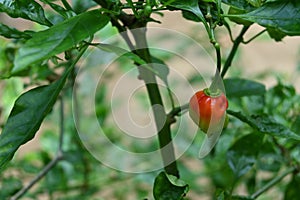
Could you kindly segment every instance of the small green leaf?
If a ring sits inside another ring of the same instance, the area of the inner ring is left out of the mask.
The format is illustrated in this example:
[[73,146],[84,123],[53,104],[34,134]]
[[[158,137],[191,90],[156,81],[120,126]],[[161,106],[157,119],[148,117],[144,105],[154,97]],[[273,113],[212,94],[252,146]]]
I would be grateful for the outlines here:
[[237,112],[229,110],[227,110],[227,113],[237,118],[251,126],[253,128],[257,130],[262,133],[277,137],[299,140],[300,140],[300,135],[298,135],[292,131],[287,127],[277,122],[270,116],[266,114],[258,115],[246,116],[241,113],[242,112]]
[[264,95],[266,91],[265,86],[262,84],[251,80],[236,78],[230,78],[228,79],[224,79],[224,83],[226,94],[226,95],[228,98],[235,97],[239,97],[255,95]]
[[14,63],[14,67],[11,73],[17,73],[25,69],[30,65],[41,61],[49,58],[53,56],[69,49],[83,40],[89,37],[93,36],[93,34],[102,28],[108,23],[109,19],[107,16],[101,14],[99,10],[93,10],[76,16],[66,20],[61,23],[57,24],[46,30],[35,33],[32,38],[27,41],[18,51]]
[[23,32],[18,30],[14,28],[12,28],[1,23],[0,24],[0,35],[1,35],[7,38],[21,39],[22,38],[28,39],[32,37],[30,36],[33,35],[28,33],[30,32]]
[[16,101],[5,125],[0,136],[0,172],[6,164],[12,159],[14,154],[21,145],[24,144],[33,138],[38,130],[43,120],[52,108],[71,70],[68,70],[59,80],[50,85],[38,87],[30,90],[21,95]]
[[282,41],[282,40],[286,35],[286,34],[275,28],[271,27],[267,27],[267,31],[270,37],[276,41],[277,42]]
[[16,18],[20,17],[26,19],[34,21],[43,25],[50,26],[51,26],[51,23],[45,17],[43,8],[36,2],[32,0],[31,1],[25,0],[0,0],[0,12],[5,12],[10,16]]
[[171,7],[177,9],[185,11],[188,11],[192,13],[198,17],[201,22],[203,22],[207,30],[209,30],[209,28],[208,26],[205,18],[199,7],[198,0],[170,0],[168,1],[163,1],[165,4],[166,5]]
[[249,21],[257,23],[265,27],[271,27],[281,32],[291,36],[300,35],[300,1],[296,0],[288,0],[284,1],[275,1],[266,3],[260,7],[252,11],[245,14],[235,16]]
[[227,153],[227,157],[228,163],[230,167],[238,179],[240,177],[249,171],[255,163],[256,162],[256,158],[260,148],[262,141],[263,138],[261,134],[260,134],[255,133],[244,136],[235,142],[230,148]]
[[179,179],[174,176],[166,174],[165,172],[161,172],[155,179],[153,193],[155,200],[181,200],[186,194],[188,190],[188,186],[186,183]]

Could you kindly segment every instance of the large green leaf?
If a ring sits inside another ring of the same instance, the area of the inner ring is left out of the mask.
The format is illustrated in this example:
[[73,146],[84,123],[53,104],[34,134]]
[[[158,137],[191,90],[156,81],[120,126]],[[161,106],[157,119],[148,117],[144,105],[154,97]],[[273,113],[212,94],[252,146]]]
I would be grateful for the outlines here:
[[300,35],[300,1],[296,0],[287,0],[285,1],[280,1],[268,2],[256,9],[250,12],[241,15],[237,15],[237,17],[250,21],[257,23],[265,27],[271,27],[280,31],[281,32],[291,36],[296,35]]
[[259,115],[244,116],[241,112],[236,112],[231,110],[227,110],[227,113],[235,117],[251,126],[253,128],[257,130],[262,133],[277,137],[299,140],[300,140],[300,135],[297,134],[292,131],[287,127],[275,121],[271,116],[265,114]]
[[1,35],[7,38],[13,38],[18,39],[23,38],[27,39],[31,38],[31,36],[32,32],[23,32],[18,30],[14,28],[9,27],[1,23],[0,24],[0,35]]
[[186,183],[179,179],[174,176],[166,174],[165,172],[161,172],[156,178],[154,184],[153,193],[155,200],[181,200],[186,194],[188,190],[188,186]]
[[32,0],[28,1],[29,0],[0,0],[0,12],[5,12],[10,16],[16,18],[20,17],[22,18],[31,20],[47,26],[51,26],[51,24],[46,18],[44,14],[44,11],[40,4]]
[[101,14],[99,10],[94,10],[76,16],[66,20],[61,23],[55,25],[46,30],[35,33],[32,38],[27,41],[18,51],[14,63],[14,67],[11,73],[17,73],[25,69],[30,65],[49,58],[64,51],[69,49],[81,41],[91,36],[100,29],[104,27],[108,23],[109,19],[107,16]]
[[243,137],[236,141],[230,149],[228,150],[227,155],[228,164],[233,171],[236,177],[238,178],[240,177],[249,171],[255,163],[256,162],[256,158],[257,156],[262,143],[263,138],[261,134],[253,133],[255,134],[250,134]]
[[230,98],[233,97],[239,97],[255,95],[264,95],[266,91],[265,86],[262,84],[251,80],[236,78],[230,78],[228,79],[224,79],[224,83],[226,94],[226,96]]
[[46,86],[41,86],[30,90],[21,95],[16,101],[0,136],[0,172],[5,165],[11,160],[14,154],[21,145],[26,143],[34,137],[46,115],[50,112],[69,74],[70,70],[68,70],[59,80],[50,85]]

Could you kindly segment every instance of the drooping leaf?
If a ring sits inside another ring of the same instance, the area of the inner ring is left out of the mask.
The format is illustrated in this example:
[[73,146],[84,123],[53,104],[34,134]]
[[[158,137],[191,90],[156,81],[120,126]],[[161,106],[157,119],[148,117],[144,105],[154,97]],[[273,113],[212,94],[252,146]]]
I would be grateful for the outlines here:
[[255,133],[244,136],[235,142],[232,147],[228,150],[227,155],[228,164],[238,179],[240,177],[249,171],[255,163],[256,162],[256,158],[262,143],[262,138],[263,138],[261,134],[260,134]]
[[16,101],[0,136],[0,172],[6,164],[12,159],[14,154],[21,145],[24,144],[33,138],[38,130],[43,120],[52,108],[61,90],[62,89],[70,71],[69,69],[59,80],[50,85],[46,86],[41,86],[30,90],[21,95]]
[[256,9],[252,11],[245,14],[235,16],[249,21],[257,23],[265,27],[271,27],[280,31],[281,32],[291,36],[300,35],[300,1],[296,0],[288,0],[284,1],[276,1],[268,2]]
[[134,53],[127,50],[114,45],[99,43],[96,47],[100,49],[105,51],[114,53],[119,56],[128,58],[136,63],[152,72],[159,77],[167,84],[167,79],[166,79],[169,72],[169,69],[157,59],[154,59],[153,57],[153,62],[156,63],[160,64],[158,65],[153,64],[153,66],[148,65],[144,60]]
[[0,0],[0,12],[5,12],[10,16],[14,18],[18,18],[19,17],[30,20],[42,24],[42,25],[51,26],[51,24],[45,16],[44,11],[40,4],[39,4],[33,0],[27,1],[29,0]]
[[236,78],[227,78],[229,79],[224,79],[224,83],[226,94],[226,95],[228,98],[235,97],[239,97],[255,95],[264,95],[266,91],[265,86],[262,84],[251,80]]
[[27,39],[31,38],[31,34],[33,34],[28,32],[23,32],[18,30],[14,28],[12,28],[4,24],[0,23],[0,35],[1,35],[7,38],[11,38],[18,39],[23,38]]
[[166,174],[165,172],[161,172],[156,178],[154,184],[153,193],[155,200],[181,200],[186,194],[188,190],[188,185],[183,181],[174,176]]
[[262,133],[277,137],[299,140],[300,140],[300,135],[297,134],[292,131],[287,127],[277,122],[270,116],[266,114],[256,115],[246,116],[244,115],[240,112],[236,112],[231,110],[227,110],[227,113],[235,117],[251,126],[253,128],[257,130]]
[[18,51],[14,63],[14,67],[11,73],[17,73],[25,69],[30,65],[41,61],[49,58],[53,56],[69,49],[81,41],[89,37],[93,36],[93,34],[102,28],[108,23],[109,19],[107,16],[101,14],[99,10],[93,10],[76,16],[66,20],[61,23],[55,25],[46,30],[35,33],[32,38],[27,41]]

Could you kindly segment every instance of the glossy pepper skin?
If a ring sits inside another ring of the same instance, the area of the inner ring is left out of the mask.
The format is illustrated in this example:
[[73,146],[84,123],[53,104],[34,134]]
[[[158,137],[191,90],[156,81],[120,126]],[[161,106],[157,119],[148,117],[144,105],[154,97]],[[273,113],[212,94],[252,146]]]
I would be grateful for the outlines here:
[[195,93],[191,98],[189,104],[189,114],[191,118],[199,127],[203,132],[207,133],[208,128],[211,126],[215,126],[219,125],[219,123],[223,121],[224,123],[224,116],[226,119],[226,110],[228,107],[228,102],[226,96],[221,92],[216,93],[218,94],[212,94],[214,95],[209,94],[209,89],[205,89]]

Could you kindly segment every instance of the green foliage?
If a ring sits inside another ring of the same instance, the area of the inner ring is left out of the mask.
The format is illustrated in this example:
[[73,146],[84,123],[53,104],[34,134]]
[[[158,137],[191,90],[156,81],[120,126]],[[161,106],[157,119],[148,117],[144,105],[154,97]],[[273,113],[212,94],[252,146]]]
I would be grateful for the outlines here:
[[105,26],[108,22],[109,18],[103,15],[99,15],[100,10],[94,10],[76,16],[66,20],[63,22],[55,25],[46,30],[35,33],[32,38],[27,41],[17,52],[12,73],[17,73],[25,69],[30,65],[50,58],[55,55],[67,50],[73,47],[81,41],[89,37],[92,37],[94,33]]
[[29,2],[26,0],[15,1],[13,0],[2,0],[0,4],[0,11],[6,13],[12,17],[16,18],[20,17],[26,19],[42,24],[42,25],[51,26],[51,23],[49,22],[45,16],[44,11],[41,5],[34,1],[33,0]]
[[300,21],[299,11],[300,1],[290,0],[288,1],[281,1],[269,2],[258,8],[248,13],[239,16],[241,18],[257,23],[265,27],[275,28],[285,34],[290,35],[299,35],[300,31],[299,19]]
[[188,190],[188,185],[183,181],[174,176],[161,172],[156,178],[154,184],[153,194],[155,199],[158,200],[181,200],[186,194]]
[[32,139],[39,128],[43,120],[50,111],[55,103],[58,96],[61,90],[62,89],[70,71],[67,71],[61,78],[61,79],[51,85],[38,87],[31,90],[23,94],[17,99],[0,136],[0,143],[1,147],[0,152],[0,170],[3,170],[3,167],[12,159],[14,154],[21,145],[24,144]]
[[[227,98],[234,98],[246,96],[257,95],[264,95],[266,91],[265,87],[263,84],[250,80],[243,79],[237,78],[231,78],[227,79],[224,79],[224,84]],[[240,87],[235,87],[238,85]]]

